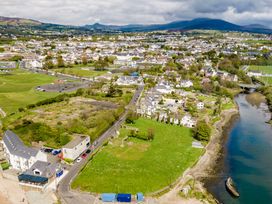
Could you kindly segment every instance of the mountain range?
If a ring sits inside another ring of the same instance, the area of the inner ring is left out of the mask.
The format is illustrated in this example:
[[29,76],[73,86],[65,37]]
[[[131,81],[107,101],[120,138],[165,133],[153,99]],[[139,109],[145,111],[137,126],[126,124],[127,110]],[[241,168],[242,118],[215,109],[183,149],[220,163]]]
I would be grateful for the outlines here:
[[248,25],[243,26],[231,23],[220,19],[200,18],[195,19],[191,20],[170,22],[172,23],[161,24],[141,25],[142,24],[120,26],[114,25],[105,25],[97,23],[96,24],[81,26],[70,26],[54,24],[43,23],[35,20],[19,18],[0,17],[0,25],[9,26],[14,26],[31,27],[39,29],[52,30],[61,29],[68,30],[70,29],[83,31],[106,31],[136,32],[157,31],[164,30],[177,31],[182,30],[182,31],[198,29],[210,30],[231,31],[247,32],[258,33],[272,34],[272,29],[269,28],[263,25],[258,24],[254,24]]

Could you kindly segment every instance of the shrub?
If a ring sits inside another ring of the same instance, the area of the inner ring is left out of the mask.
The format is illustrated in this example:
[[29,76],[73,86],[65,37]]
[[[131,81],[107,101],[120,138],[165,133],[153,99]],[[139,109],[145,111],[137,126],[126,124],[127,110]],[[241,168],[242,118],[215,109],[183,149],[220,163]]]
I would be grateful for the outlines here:
[[201,120],[203,121],[199,121],[196,126],[193,130],[193,137],[198,140],[201,141],[208,141],[210,137],[211,133],[211,129],[209,125],[205,122],[207,121]]
[[1,163],[2,170],[6,170],[9,169],[9,165],[10,166],[8,162],[3,162],[5,163]]

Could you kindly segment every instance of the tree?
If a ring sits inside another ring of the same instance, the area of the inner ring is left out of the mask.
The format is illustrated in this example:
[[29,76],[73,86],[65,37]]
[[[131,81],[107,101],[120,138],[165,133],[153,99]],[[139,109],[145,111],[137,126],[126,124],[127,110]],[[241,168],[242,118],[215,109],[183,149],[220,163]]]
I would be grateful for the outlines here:
[[134,111],[130,110],[127,115],[126,122],[126,123],[130,124],[134,124],[134,121],[138,119],[138,116],[137,115]]
[[147,133],[147,139],[150,140],[154,140],[155,132],[154,134],[154,129],[152,128],[148,128]]
[[99,57],[98,62],[97,60],[94,64],[95,70],[101,71],[106,69],[104,68],[108,66],[109,66],[109,59],[110,58],[106,57],[104,59],[101,57]]
[[65,66],[63,58],[60,54],[57,58],[57,66],[60,67],[64,67]]
[[212,83],[213,82],[206,82],[202,84],[202,91],[205,93],[211,93],[213,91],[214,87]]
[[52,69],[54,66],[52,59],[52,56],[51,55],[47,55],[45,58],[43,68],[47,70],[50,69]]
[[83,65],[87,65],[88,64],[88,60],[86,55],[85,53],[82,57],[82,63]]
[[8,60],[13,61],[17,61],[15,62],[21,61],[24,57],[20,55],[16,55],[12,57]]
[[116,95],[121,96],[122,96],[123,92],[121,89],[116,88],[116,86],[112,83],[111,83],[107,93],[106,96],[107,97],[112,97]]
[[217,99],[215,103],[216,107],[214,110],[214,114],[213,112],[214,115],[219,114],[220,114],[221,110],[222,103],[222,99],[220,95],[218,98],[217,96]]
[[203,141],[208,141],[210,137],[211,133],[211,129],[209,125],[205,122],[207,121],[201,120],[203,121],[199,121],[196,126],[193,130],[193,136],[196,140]]

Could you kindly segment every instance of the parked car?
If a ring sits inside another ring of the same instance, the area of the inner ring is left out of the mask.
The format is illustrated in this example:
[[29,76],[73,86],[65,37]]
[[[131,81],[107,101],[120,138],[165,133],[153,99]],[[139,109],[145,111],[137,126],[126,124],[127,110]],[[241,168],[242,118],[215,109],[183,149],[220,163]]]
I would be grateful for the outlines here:
[[85,153],[80,157],[84,159],[87,157],[87,154]]
[[52,153],[53,155],[57,155],[61,153],[61,150],[59,149],[55,150],[53,150]]
[[52,153],[53,149],[49,148],[43,148],[42,151],[46,153]]
[[77,158],[76,162],[78,163],[83,159],[80,157],[78,158]]
[[89,149],[84,153],[88,154],[92,151]]

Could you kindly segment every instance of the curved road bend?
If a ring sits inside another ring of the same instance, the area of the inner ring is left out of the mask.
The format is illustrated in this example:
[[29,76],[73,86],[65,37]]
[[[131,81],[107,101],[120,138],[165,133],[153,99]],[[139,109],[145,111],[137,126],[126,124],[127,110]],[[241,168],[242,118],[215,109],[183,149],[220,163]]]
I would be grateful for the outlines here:
[[[58,194],[61,198],[62,203],[71,204],[76,204],[95,203],[95,198],[89,194],[85,193],[80,193],[72,192],[70,188],[71,183],[73,180],[77,175],[85,164],[87,163],[89,158],[91,154],[89,154],[87,158],[82,160],[82,161],[73,165],[68,173],[60,182],[58,186]],[[120,128],[121,124],[125,121],[128,111],[128,109],[125,110],[125,111],[119,119],[105,132],[93,143],[96,143],[95,150],[99,148],[105,141],[113,135],[117,133],[115,132]],[[138,87],[132,99],[128,105],[127,107],[135,105],[139,99],[144,89],[144,85]]]

